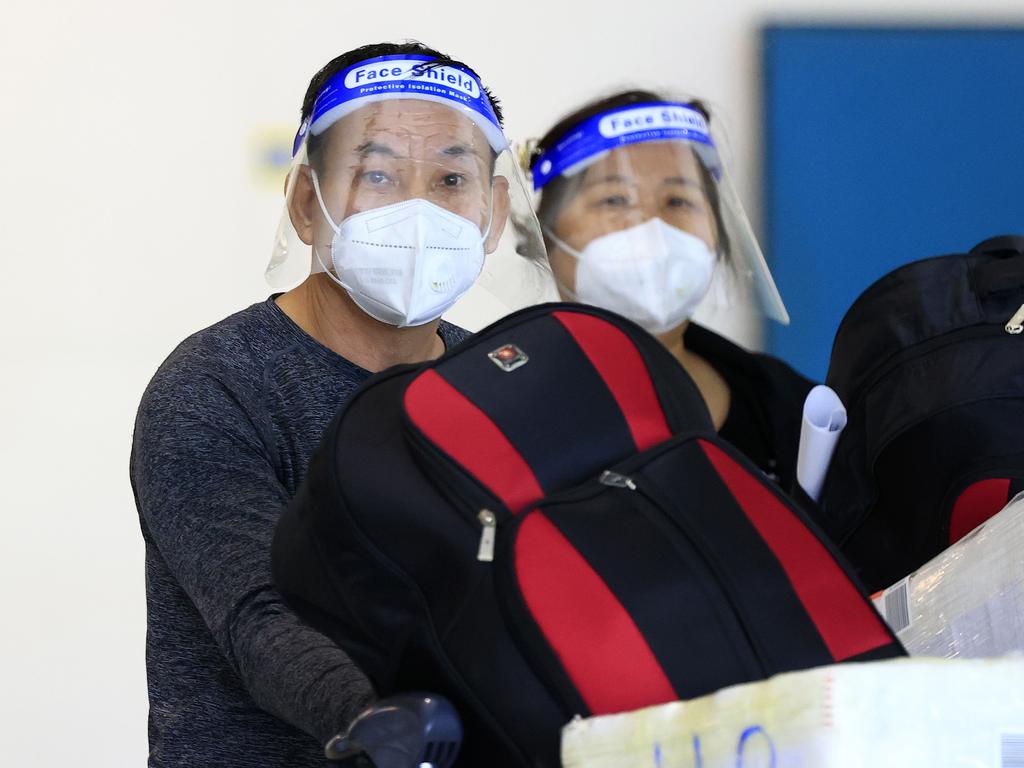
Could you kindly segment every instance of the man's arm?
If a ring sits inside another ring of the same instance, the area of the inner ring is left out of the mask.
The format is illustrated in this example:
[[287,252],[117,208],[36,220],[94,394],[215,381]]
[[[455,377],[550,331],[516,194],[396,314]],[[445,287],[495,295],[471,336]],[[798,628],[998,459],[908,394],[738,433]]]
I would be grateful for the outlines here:
[[158,375],[142,400],[134,438],[131,473],[138,508],[167,566],[197,608],[224,655],[258,706],[324,742],[342,728],[373,697],[370,682],[336,644],[301,621],[287,606],[272,584],[270,561],[271,543],[276,522],[288,499],[253,424],[231,393],[206,374],[194,373],[186,383]]

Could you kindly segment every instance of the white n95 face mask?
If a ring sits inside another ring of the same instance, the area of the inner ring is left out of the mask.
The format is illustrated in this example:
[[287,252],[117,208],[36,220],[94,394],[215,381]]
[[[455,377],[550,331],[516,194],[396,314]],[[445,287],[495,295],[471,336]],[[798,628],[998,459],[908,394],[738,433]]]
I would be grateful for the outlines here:
[[472,222],[423,199],[413,199],[354,214],[336,225],[326,210],[315,173],[313,183],[323,215],[334,231],[331,247],[331,261],[336,279],[364,312],[382,322],[399,327],[417,326],[439,318],[472,286],[482,270],[486,235]]
[[577,258],[575,297],[577,301],[601,307],[622,315],[656,336],[677,327],[690,318],[709,289],[715,265],[715,256],[702,239],[670,225],[659,218],[652,218],[645,223],[596,238],[580,252],[548,233],[558,246]]

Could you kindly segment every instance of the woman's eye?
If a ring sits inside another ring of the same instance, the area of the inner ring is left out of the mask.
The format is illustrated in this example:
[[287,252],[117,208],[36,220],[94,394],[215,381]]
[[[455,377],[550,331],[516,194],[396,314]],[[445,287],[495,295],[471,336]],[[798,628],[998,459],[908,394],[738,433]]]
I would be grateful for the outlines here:
[[666,202],[667,207],[672,208],[683,208],[693,210],[697,210],[701,207],[696,203],[688,199],[681,197],[669,197]]
[[628,198],[624,195],[610,195],[601,199],[600,203],[602,206],[615,207],[626,207],[629,203]]

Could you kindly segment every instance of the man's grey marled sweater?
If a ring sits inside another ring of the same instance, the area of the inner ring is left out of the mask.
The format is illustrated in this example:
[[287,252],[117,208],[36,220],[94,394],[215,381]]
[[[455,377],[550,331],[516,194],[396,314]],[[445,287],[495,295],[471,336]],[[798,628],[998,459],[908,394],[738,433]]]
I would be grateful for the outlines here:
[[[138,412],[131,458],[131,477],[146,547],[150,766],[289,766],[324,766],[322,744],[366,704],[372,694],[370,684],[343,651],[294,615],[271,584],[270,547],[278,515],[294,494],[326,426],[354,389],[371,374],[311,339],[269,298],[190,337],[169,356],[148,386]],[[449,349],[468,334],[443,322],[439,332]]]

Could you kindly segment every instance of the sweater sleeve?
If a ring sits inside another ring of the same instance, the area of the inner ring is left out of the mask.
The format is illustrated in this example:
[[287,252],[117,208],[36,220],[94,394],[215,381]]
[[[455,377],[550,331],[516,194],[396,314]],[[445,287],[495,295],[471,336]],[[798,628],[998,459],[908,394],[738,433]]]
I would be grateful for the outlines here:
[[277,476],[271,457],[238,398],[210,374],[194,371],[160,372],[145,393],[136,425],[131,463],[132,482],[143,525],[181,588],[193,602],[224,655],[258,706],[324,742],[345,726],[373,697],[368,679],[336,644],[307,625],[291,611],[272,584],[270,558],[271,544],[277,519],[288,502],[288,493]]

